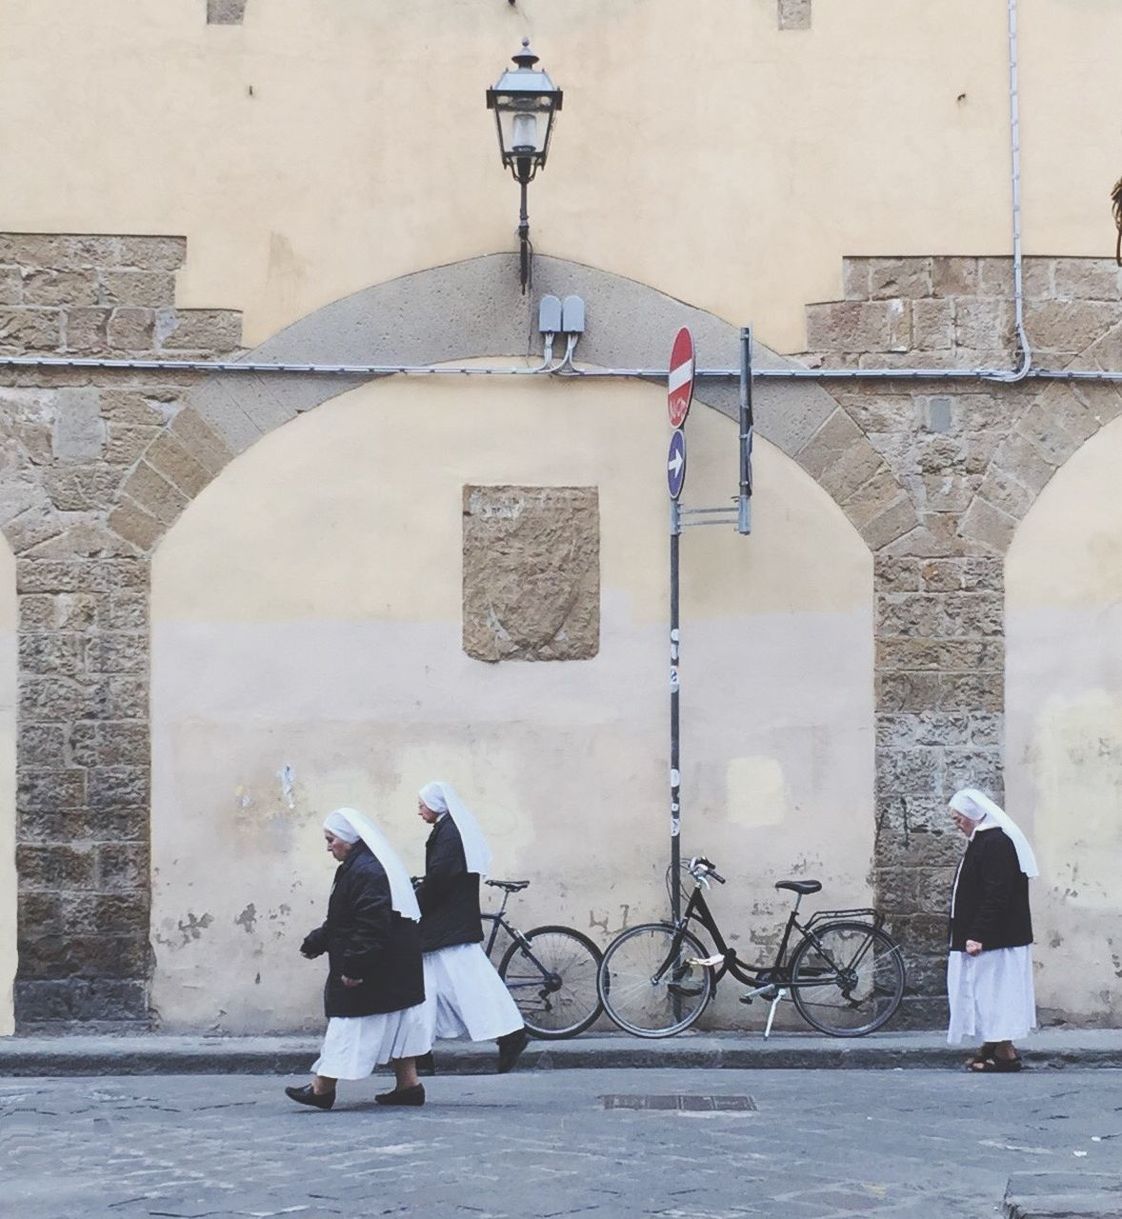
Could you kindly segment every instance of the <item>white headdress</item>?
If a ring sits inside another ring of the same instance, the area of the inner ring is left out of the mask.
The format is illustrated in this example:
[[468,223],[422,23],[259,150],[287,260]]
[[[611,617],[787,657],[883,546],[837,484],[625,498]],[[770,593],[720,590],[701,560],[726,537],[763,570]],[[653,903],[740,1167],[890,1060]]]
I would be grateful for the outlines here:
[[953,796],[949,803],[951,808],[983,826],[997,826],[1011,839],[1015,847],[1021,871],[1029,878],[1040,875],[1033,851],[1025,835],[1003,809],[978,789],[962,789]]
[[361,839],[379,861],[386,873],[390,884],[392,908],[403,917],[416,921],[420,920],[420,911],[408,872],[382,831],[362,813],[353,808],[343,807],[328,814],[322,826],[326,831],[345,842],[353,843]]
[[485,877],[489,872],[492,860],[492,854],[478,822],[450,784],[443,782],[430,782],[419,791],[420,800],[433,812],[450,814],[460,833],[464,851],[467,871]]

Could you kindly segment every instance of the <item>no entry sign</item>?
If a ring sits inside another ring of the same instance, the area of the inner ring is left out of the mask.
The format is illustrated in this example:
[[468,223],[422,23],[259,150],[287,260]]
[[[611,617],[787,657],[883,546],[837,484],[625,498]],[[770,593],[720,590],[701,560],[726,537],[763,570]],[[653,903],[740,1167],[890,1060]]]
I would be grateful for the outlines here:
[[689,329],[683,326],[674,339],[670,355],[668,381],[668,408],[671,427],[680,428],[684,423],[692,401],[695,365],[693,339]]

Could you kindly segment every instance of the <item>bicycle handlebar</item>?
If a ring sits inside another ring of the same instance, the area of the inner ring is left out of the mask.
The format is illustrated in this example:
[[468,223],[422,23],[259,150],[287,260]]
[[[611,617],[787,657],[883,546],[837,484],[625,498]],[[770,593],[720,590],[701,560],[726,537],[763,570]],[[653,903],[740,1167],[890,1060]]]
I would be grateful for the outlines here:
[[717,872],[714,863],[705,857],[695,857],[690,861],[689,868],[690,873],[695,875],[697,870],[700,870],[705,877],[710,877],[720,883],[723,884],[727,883],[725,878]]

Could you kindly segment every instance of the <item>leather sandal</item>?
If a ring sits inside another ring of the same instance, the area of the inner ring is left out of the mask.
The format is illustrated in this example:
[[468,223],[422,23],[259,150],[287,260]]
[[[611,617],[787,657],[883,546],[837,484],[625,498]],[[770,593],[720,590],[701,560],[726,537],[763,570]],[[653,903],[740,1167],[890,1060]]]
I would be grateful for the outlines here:
[[414,1107],[423,1106],[425,1102],[425,1090],[423,1085],[419,1083],[410,1087],[399,1089],[376,1095],[375,1100],[377,1104],[385,1106],[409,1106]]
[[976,1065],[972,1065],[966,1069],[972,1074],[999,1073],[1013,1073],[1020,1072],[1023,1068],[1023,1063],[1020,1057],[1016,1056],[1010,1059],[1001,1058],[996,1056],[991,1056],[982,1060]]
[[979,1048],[971,1057],[966,1060],[965,1064],[968,1068],[981,1063],[994,1056],[996,1049],[997,1043],[991,1042],[985,1042]]
[[311,1084],[300,1087],[285,1087],[285,1094],[291,1099],[301,1104],[308,1105],[323,1110],[330,1110],[335,1102],[335,1090],[325,1093],[316,1093]]

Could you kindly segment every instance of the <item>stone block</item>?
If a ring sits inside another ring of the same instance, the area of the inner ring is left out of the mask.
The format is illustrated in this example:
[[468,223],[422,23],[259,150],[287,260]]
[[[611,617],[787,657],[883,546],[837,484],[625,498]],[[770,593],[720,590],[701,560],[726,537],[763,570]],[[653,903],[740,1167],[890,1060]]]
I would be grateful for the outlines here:
[[954,301],[947,299],[914,300],[911,305],[911,345],[914,350],[922,352],[937,351],[949,351],[954,347],[955,333],[955,314]]
[[121,239],[111,236],[64,234],[32,234],[0,233],[0,263],[14,263],[26,268],[43,268],[60,270],[77,269],[116,265],[121,260]]
[[37,549],[59,535],[62,529],[61,519],[49,501],[31,507],[8,522],[3,531],[13,551],[18,555]]
[[95,889],[95,867],[97,858],[92,848],[60,845],[34,845],[18,844],[16,848],[16,862],[21,892]]
[[25,305],[44,306],[88,306],[98,304],[98,293],[95,277],[91,271],[40,269],[26,272],[23,277],[22,300]]
[[96,848],[98,889],[107,893],[144,890],[148,884],[148,848],[142,843],[114,843],[100,845]]
[[56,623],[55,610],[56,598],[46,594],[33,594],[19,598],[19,627],[20,631],[55,630]]
[[231,459],[233,455],[230,449],[214,430],[191,409],[186,409],[177,416],[171,426],[170,433],[176,437],[184,447],[212,476],[220,472]]
[[139,507],[167,526],[175,522],[189,501],[187,497],[143,460],[136,467],[126,481],[123,490]]
[[96,756],[98,765],[104,767],[148,768],[150,762],[151,745],[148,723],[133,721],[98,723],[96,729]]
[[101,720],[138,720],[146,718],[148,713],[148,684],[145,678],[128,675],[120,675],[100,679],[83,709],[92,713],[84,717],[74,716],[74,718],[95,718]]
[[861,257],[844,257],[843,262],[843,292],[845,300],[868,300],[870,295],[870,266],[872,259]]
[[963,538],[985,548],[995,554],[1004,555],[1008,549],[1017,526],[1018,521],[979,496],[975,497],[962,519],[959,531]]
[[161,428],[177,415],[182,391],[174,388],[148,387],[140,389],[103,388],[101,392],[102,410],[104,418],[114,424],[142,427]]
[[155,336],[158,347],[170,351],[195,351],[219,354],[233,352],[241,342],[241,313],[229,310],[187,309],[180,310],[166,308],[156,311]]
[[1112,384],[1075,383],[1070,386],[1072,394],[1087,412],[1090,417],[1100,428],[1122,415],[1122,387]]
[[918,592],[912,593],[880,593],[875,596],[875,618],[877,637],[935,637],[942,634],[945,620],[941,597]]
[[1054,263],[1054,295],[1061,300],[1116,302],[1122,300],[1122,270],[1113,259],[1059,258]]
[[91,720],[74,722],[66,727],[68,752],[72,765],[87,768],[97,765],[98,761],[96,742],[97,722]]
[[137,461],[160,432],[158,427],[141,427],[112,423],[108,424],[108,436],[104,459],[111,464],[130,466]]
[[127,236],[119,239],[117,256],[112,260],[103,261],[97,265],[107,267],[134,268],[147,271],[173,271],[182,266],[186,258],[187,247],[185,238],[176,236]]
[[21,720],[51,723],[65,723],[80,717],[88,704],[90,692],[85,683],[66,677],[21,675],[19,686],[19,704]]
[[832,497],[841,503],[871,479],[884,462],[880,456],[846,412],[838,408],[795,456],[798,463],[819,482]]
[[152,445],[145,458],[148,464],[183,493],[189,499],[194,498],[211,480],[211,474],[171,432],[164,432]]
[[[1014,472],[1019,481],[1037,494],[1048,484],[1057,467],[1057,462],[1044,454],[1026,433],[1014,430],[1007,437],[994,456],[994,465],[1002,470]],[[1049,449],[1054,453],[1058,451],[1049,444]]]
[[17,355],[40,351],[56,351],[60,345],[60,313],[54,309],[12,308],[0,308],[0,353]]
[[1001,712],[1004,707],[1004,675],[996,671],[984,673],[966,674],[945,674],[941,676],[935,707],[944,710],[964,710],[970,712]]
[[149,623],[149,599],[146,591],[123,591],[113,593],[99,613],[99,624],[103,629],[129,631],[146,631]]
[[875,676],[876,704],[878,712],[921,712],[942,706],[942,689],[939,674],[907,670],[895,671],[878,671]]
[[1003,569],[1000,560],[981,558],[957,558],[953,559],[929,559],[922,562],[920,569],[923,590],[930,592],[1003,592]]
[[599,651],[600,594],[598,493],[596,488],[489,487],[465,486],[463,496],[463,646],[468,655],[483,661],[589,659]]
[[908,428],[912,421],[914,410],[912,397],[907,394],[885,394],[871,387],[859,392],[836,392],[837,401],[861,431],[867,434],[899,432]]
[[146,671],[148,660],[147,639],[145,635],[130,632],[97,633],[86,642],[85,654],[87,669],[93,673],[125,673]]
[[90,769],[88,773],[88,799],[91,810],[98,811],[121,807],[141,806],[147,803],[150,793],[150,780],[148,766],[107,767],[101,766]]
[[107,346],[113,351],[136,352],[149,352],[154,348],[155,325],[155,310],[137,307],[119,307],[113,309],[107,327]]
[[62,311],[62,323],[63,345],[65,350],[79,354],[105,354],[108,346],[108,324],[111,310],[99,307],[69,308]]
[[900,299],[913,300],[932,296],[932,260],[928,257],[905,257],[901,258],[875,258],[869,261],[869,294],[871,299]]
[[1036,493],[1000,467],[993,465],[977,489],[984,500],[1016,520],[1021,520],[1035,501]]
[[109,527],[120,537],[136,546],[145,553],[150,552],[163,536],[166,526],[139,506],[127,495],[122,494],[120,501],[109,515],[108,520]]
[[1030,301],[1025,304],[1025,326],[1034,350],[1043,353],[1075,354],[1082,351],[1100,338],[1122,319],[1122,304],[1096,301]]
[[808,348],[815,351],[828,352],[883,352],[891,349],[894,337],[898,336],[903,307],[900,301],[855,302],[843,301],[807,305],[806,310]]
[[66,750],[66,728],[59,724],[26,723],[20,726],[18,744],[20,766],[32,768],[51,768],[60,767],[65,764]]
[[175,296],[175,278],[173,273],[166,271],[115,270],[102,270],[98,275],[98,300],[90,303],[118,306],[136,306],[151,309],[174,305]]
[[42,474],[43,486],[55,508],[65,512],[85,512],[102,510],[114,501],[121,479],[120,469],[93,464],[81,465],[74,464],[44,470]]
[[937,256],[932,259],[932,295],[941,298],[972,296],[978,295],[980,287],[978,259],[971,257],[945,256]]
[[0,306],[18,305],[22,303],[22,277],[18,267],[4,266],[0,268]]
[[942,616],[937,635],[948,638],[1000,636],[1003,632],[1003,599],[1000,594],[987,592],[938,594],[933,598],[939,602]]
[[874,584],[877,592],[883,593],[919,591],[921,585],[921,575],[918,561],[909,558],[887,556],[878,554],[874,561]]
[[915,508],[907,493],[900,489],[895,499],[874,516],[859,523],[854,510],[854,502],[848,502],[844,506],[847,515],[859,530],[863,538],[872,550],[878,550],[906,534],[918,524]]
[[87,641],[80,635],[51,632],[25,632],[20,634],[18,646],[19,665],[22,673],[28,674],[76,676],[84,672]]
[[[961,299],[955,302],[955,315],[954,338],[956,348],[970,351],[1004,355],[1012,351],[1014,343],[1014,314],[1012,302],[1002,299]],[[979,362],[982,366],[990,366],[991,362],[983,357]]]
[[108,1024],[115,1028],[134,1024],[139,1029],[147,1028],[150,1021],[147,1005],[147,984],[142,980],[72,979],[37,981],[16,980],[15,988],[15,1008],[19,1027],[30,1030],[38,1028],[48,1031],[59,1029],[66,1031],[79,1026],[104,1026]]
[[67,893],[61,897],[61,903],[67,929],[79,934],[123,935],[132,937],[140,933],[147,933],[149,924],[149,905],[145,893],[138,891],[116,894]]
[[[777,0],[777,20],[779,30],[810,30],[812,21],[812,0]],[[216,5],[239,3],[244,11],[245,0],[208,0],[208,3]]]
[[52,435],[52,449],[54,458],[65,461],[82,461],[95,460],[103,455],[106,437],[106,427],[100,413],[100,395],[96,387],[58,389],[56,396],[56,410]]
[[[207,23],[222,25],[239,25],[243,23],[247,0],[207,0]],[[786,3],[791,3],[793,0],[780,0],[780,9]],[[802,3],[809,5],[809,0],[801,0]]]
[[967,786],[979,788],[994,794],[999,799],[1003,784],[1001,749],[996,747],[988,748],[968,747],[964,748],[950,748],[945,751],[945,769],[947,790],[952,791]]
[[80,768],[70,769],[59,766],[42,769],[29,766],[22,761],[18,771],[16,808],[21,812],[45,811],[82,805],[86,798],[86,771]]
[[97,620],[99,607],[103,600],[98,594],[88,593],[62,593],[54,597],[56,629],[63,631],[84,631],[94,625]]

